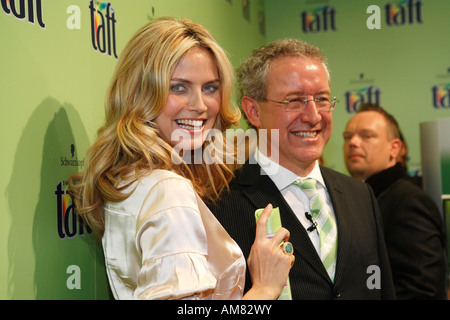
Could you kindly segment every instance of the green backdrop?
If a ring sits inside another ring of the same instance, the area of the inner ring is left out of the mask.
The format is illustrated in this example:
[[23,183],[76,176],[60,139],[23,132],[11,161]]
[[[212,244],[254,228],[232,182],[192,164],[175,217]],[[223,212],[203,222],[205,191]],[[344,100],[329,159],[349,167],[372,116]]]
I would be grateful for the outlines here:
[[[341,101],[334,114],[334,134],[324,153],[326,165],[346,173],[342,158],[342,131],[355,106],[363,100],[376,99],[397,117],[410,147],[410,170],[420,170],[419,123],[450,116],[450,63],[449,59],[450,1],[444,0],[373,1],[359,0],[115,0],[108,2],[85,0],[0,0],[1,45],[0,50],[0,133],[2,150],[0,173],[0,299],[110,299],[101,248],[89,237],[87,229],[74,219],[70,197],[64,192],[68,175],[83,169],[86,152],[103,120],[103,100],[116,60],[126,42],[137,29],[150,20],[162,16],[187,17],[206,26],[226,50],[234,66],[253,49],[277,38],[298,37],[318,45],[328,57],[332,76],[332,90]],[[372,15],[365,12],[374,1],[380,8],[380,29],[368,29],[367,21]]]
[[[65,192],[66,180],[73,173],[82,169],[86,152],[104,118],[103,98],[114,67],[122,48],[139,27],[158,16],[188,17],[206,26],[226,50],[234,65],[252,48],[265,43],[265,35],[260,32],[264,5],[263,1],[253,1],[247,4],[240,1],[212,0],[177,1],[171,0],[112,0],[109,7],[106,2],[85,0],[48,0],[40,1],[2,0],[0,10],[1,47],[0,52],[0,97],[1,115],[0,134],[2,141],[0,196],[0,299],[110,299],[104,267],[102,251],[88,236],[87,230],[74,221],[70,198]],[[93,40],[91,31],[97,22],[98,38]]]
[[[355,107],[362,101],[378,102],[396,117],[405,136],[409,149],[409,168],[412,174],[421,168],[419,123],[450,116],[450,3],[446,0],[334,0],[286,0],[282,1],[266,1],[266,30],[267,42],[283,37],[296,37],[315,44],[323,50],[328,59],[331,75],[331,89],[340,101],[333,115],[334,123],[333,136],[324,153],[325,162],[329,167],[347,173],[342,156],[342,133]],[[375,4],[379,7],[380,29],[369,29],[367,25],[375,17],[372,10],[367,13],[368,7]]]

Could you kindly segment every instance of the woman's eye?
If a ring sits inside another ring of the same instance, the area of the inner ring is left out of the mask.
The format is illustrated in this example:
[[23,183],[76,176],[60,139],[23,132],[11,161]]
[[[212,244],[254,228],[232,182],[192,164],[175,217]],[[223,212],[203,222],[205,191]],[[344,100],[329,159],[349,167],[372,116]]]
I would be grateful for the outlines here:
[[174,84],[170,86],[170,91],[177,93],[182,93],[186,91],[187,90],[185,86],[181,84]]
[[214,93],[218,91],[219,90],[219,86],[217,85],[208,85],[203,88],[203,90],[204,92],[209,93]]

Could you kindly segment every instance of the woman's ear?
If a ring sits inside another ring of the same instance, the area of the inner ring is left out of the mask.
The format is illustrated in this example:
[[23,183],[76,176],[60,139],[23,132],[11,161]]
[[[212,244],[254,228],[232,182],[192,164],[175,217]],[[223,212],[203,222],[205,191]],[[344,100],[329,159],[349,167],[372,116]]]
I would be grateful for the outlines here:
[[251,124],[257,128],[260,128],[261,124],[260,119],[260,106],[258,102],[252,98],[248,96],[244,96],[241,101],[241,105],[244,112],[248,120]]

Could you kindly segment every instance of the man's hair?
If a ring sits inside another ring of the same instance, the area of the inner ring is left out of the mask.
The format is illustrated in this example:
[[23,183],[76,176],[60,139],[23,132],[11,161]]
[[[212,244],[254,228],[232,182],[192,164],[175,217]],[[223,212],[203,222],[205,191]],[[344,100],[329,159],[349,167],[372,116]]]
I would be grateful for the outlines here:
[[272,61],[277,58],[288,56],[300,57],[314,59],[323,64],[328,74],[328,69],[327,60],[322,51],[312,44],[296,39],[287,38],[287,39],[278,40],[271,43],[258,49],[253,50],[247,58],[242,61],[236,70],[237,86],[236,93],[239,104],[244,96],[248,96],[258,101],[265,101],[267,92],[267,78]]
[[309,43],[296,39],[288,39],[290,38],[275,41],[258,49],[253,50],[247,58],[241,62],[240,66],[236,69],[237,81],[237,96],[240,102],[244,96],[248,96],[258,101],[265,99],[267,89],[266,84],[267,76],[271,62],[277,58],[285,56],[297,56],[314,59],[322,63],[328,72],[327,60],[320,49]]
[[374,103],[365,103],[361,104],[357,111],[357,113],[365,112],[366,111],[372,111],[377,112],[382,115],[385,119],[388,125],[389,130],[390,129],[388,133],[392,134],[392,138],[395,139],[399,139],[403,141],[404,140],[398,123],[396,119],[389,113],[383,108],[379,105]]

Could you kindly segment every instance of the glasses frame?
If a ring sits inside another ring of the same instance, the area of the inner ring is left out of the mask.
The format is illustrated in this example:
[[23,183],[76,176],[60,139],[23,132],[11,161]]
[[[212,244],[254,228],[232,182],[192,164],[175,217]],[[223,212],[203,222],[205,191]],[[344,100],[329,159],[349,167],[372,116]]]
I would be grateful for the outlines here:
[[[304,109],[309,102],[314,101],[314,103],[319,102],[317,99],[320,97],[313,97],[313,99],[308,99],[308,96],[303,96],[306,97],[306,98],[302,107],[298,109],[295,109],[287,110],[285,106],[285,109],[287,111],[300,111]],[[337,102],[339,102],[340,101],[336,98],[338,97],[333,97],[333,99],[330,99],[330,106],[329,110],[323,110],[326,111],[332,111],[335,109]],[[271,99],[265,98],[264,97],[265,101],[269,101],[282,104],[287,107],[291,101],[287,100],[287,96],[284,101],[273,100]],[[300,97],[298,98],[302,98],[304,97]]]

